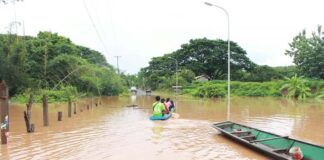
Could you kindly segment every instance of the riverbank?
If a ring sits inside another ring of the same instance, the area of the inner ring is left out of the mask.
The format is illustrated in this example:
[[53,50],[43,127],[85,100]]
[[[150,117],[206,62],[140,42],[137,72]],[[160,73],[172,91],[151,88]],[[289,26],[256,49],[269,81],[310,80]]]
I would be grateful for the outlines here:
[[[100,96],[84,93],[72,93],[68,91],[64,90],[42,90],[44,91],[39,91],[34,93],[33,96],[33,102],[36,103],[42,103],[43,97],[43,95],[47,95],[48,101],[48,103],[57,103],[68,102],[70,97],[73,101],[76,101],[80,99],[85,99],[102,97]],[[28,102],[30,97],[30,94],[33,92],[27,92],[29,91],[22,93],[10,98],[10,102],[18,104],[24,104]],[[131,95],[131,93],[127,92],[123,92],[118,96],[123,97],[127,97]]]
[[[282,80],[277,81],[261,82],[247,82],[231,81],[231,96],[238,96],[261,97],[277,97],[284,96],[288,94],[288,88],[282,87],[286,84],[288,84],[291,82]],[[215,80],[217,81],[199,82],[194,82],[190,85],[183,87],[181,94],[186,95],[191,95],[197,97],[213,98],[218,97],[225,97],[227,94],[227,81]],[[309,89],[310,97],[316,97],[324,87],[324,81],[316,80],[313,80],[305,82],[305,86]]]

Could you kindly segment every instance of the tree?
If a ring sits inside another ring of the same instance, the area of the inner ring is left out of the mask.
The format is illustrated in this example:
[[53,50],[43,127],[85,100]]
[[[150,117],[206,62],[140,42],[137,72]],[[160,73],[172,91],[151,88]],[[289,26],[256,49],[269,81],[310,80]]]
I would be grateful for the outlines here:
[[306,31],[304,30],[295,37],[294,37],[292,42],[290,44],[289,42],[290,50],[286,50],[285,54],[290,56],[293,57],[293,61],[296,65],[298,70],[301,75],[312,78],[324,79],[324,32],[322,32],[322,27],[318,26],[317,32],[313,32],[311,37],[309,38],[306,37]]
[[72,43],[70,39],[51,32],[40,32],[37,37],[23,36],[19,36],[8,34],[0,34],[0,76],[8,82],[11,96],[28,91],[32,90],[32,92],[44,89],[59,89],[59,85],[75,87],[79,91],[84,93],[87,92],[93,95],[117,95],[125,90],[124,84],[120,76],[116,74],[112,66],[108,64],[103,55],[99,52],[82,46],[78,46]]
[[[205,38],[201,39],[190,40],[189,44],[185,44],[181,46],[181,48],[171,55],[178,60],[180,66],[183,66],[188,69],[193,71],[196,75],[200,75],[204,74],[207,75],[213,79],[226,79],[227,75],[227,61],[228,57],[227,50],[227,41],[219,40],[221,39],[215,40],[209,40]],[[253,64],[246,55],[246,51],[245,51],[239,46],[235,42],[231,42],[231,73],[234,74],[241,70],[246,70],[248,71],[252,69]]]
[[191,83],[194,79],[195,77],[195,73],[190,70],[186,69],[184,69],[180,71],[179,76],[180,77],[182,77],[187,83]]
[[297,70],[296,66],[292,65],[294,66],[282,66],[274,67],[272,68],[282,76],[290,77],[294,76],[297,72]]
[[47,76],[46,81],[50,86],[51,88],[57,85],[60,81],[64,79],[64,83],[68,84],[77,85],[77,79],[83,74],[81,73],[85,74],[88,69],[86,68],[90,68],[90,67],[89,63],[84,59],[72,55],[62,54],[57,56],[49,62],[48,67],[48,72]]
[[86,47],[81,46],[77,46],[79,51],[80,56],[85,59],[89,61],[91,63],[102,66],[108,66],[108,64],[105,58],[101,53],[90,49]]
[[257,65],[256,64],[250,72],[243,71],[236,74],[231,77],[235,77],[235,79],[237,79],[241,81],[257,82],[261,82],[270,81],[276,79],[281,79],[284,77],[280,73],[273,68],[266,65],[261,66]]
[[[198,76],[203,74],[207,75],[213,79],[218,79],[222,80],[227,78],[227,61],[228,57],[227,50],[227,41],[219,40],[211,40],[205,38],[199,39],[190,40],[189,43],[181,45],[181,48],[176,51],[169,54],[166,54],[160,57],[155,57],[149,62],[149,66],[142,69],[139,75],[144,76],[148,85],[153,89],[163,85],[164,81],[170,82],[173,75],[175,75],[176,64],[174,60],[175,58],[178,63],[178,71],[185,70],[192,72],[192,74],[182,74],[185,81],[190,82],[194,75]],[[249,72],[257,65],[252,62],[249,59],[246,55],[246,52],[239,46],[235,42],[231,42],[231,75],[236,75],[242,71]],[[234,76],[232,80],[240,80],[241,76]]]
[[137,75],[134,75],[122,73],[120,75],[121,77],[124,81],[125,85],[129,88],[133,86],[142,86],[143,89],[143,82],[141,81],[139,81],[139,78],[138,80]]
[[28,70],[26,45],[25,44],[19,36],[16,41],[10,41],[10,39],[14,36],[12,35],[6,34],[8,35],[0,35],[0,74],[6,81],[9,87],[10,96],[11,95],[15,94],[14,93],[22,91],[24,87],[28,85],[30,80],[26,72],[26,68]]
[[[190,40],[188,44],[183,44],[180,49],[170,54],[167,54],[161,57],[156,57],[152,59],[149,63],[149,67],[145,68],[146,72],[151,72],[154,70],[164,70],[163,75],[170,73],[171,71],[175,69],[175,64],[173,59],[169,59],[168,56],[178,60],[179,69],[184,68],[193,71],[195,75],[200,75],[204,74],[207,75],[213,79],[226,79],[227,75],[227,41],[219,40],[209,40],[204,38],[200,39]],[[246,52],[239,46],[235,42],[231,42],[231,73],[234,74],[239,71],[242,70],[250,71],[253,67],[254,63],[250,61],[248,57],[246,57]]]

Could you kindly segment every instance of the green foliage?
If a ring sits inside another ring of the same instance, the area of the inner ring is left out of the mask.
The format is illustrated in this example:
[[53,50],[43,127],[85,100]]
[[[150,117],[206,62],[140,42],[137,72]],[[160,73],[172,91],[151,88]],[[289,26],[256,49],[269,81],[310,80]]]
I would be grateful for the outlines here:
[[71,100],[72,101],[76,101],[78,98],[78,92],[76,88],[77,87],[69,86],[61,86],[61,91],[63,91],[66,98]]
[[[281,96],[280,88],[284,82],[283,81],[279,81],[263,82],[264,83],[256,82],[245,82],[231,81],[231,95],[236,96]],[[227,81],[210,81],[208,82],[202,83],[196,82],[189,86],[184,88],[182,92],[182,94],[189,94],[194,96],[205,97],[223,97],[227,95]]]
[[[195,78],[195,73],[193,71],[186,69],[184,69],[180,71],[179,76],[180,77],[184,79],[184,82],[189,83],[191,83]],[[183,84],[182,82],[181,84]]]
[[108,63],[107,63],[105,58],[100,52],[93,50],[90,49],[82,46],[77,46],[77,47],[80,51],[80,56],[84,59],[85,59],[89,62],[93,64],[95,64],[101,66],[108,66]]
[[[139,78],[144,77],[146,83],[151,89],[155,89],[170,86],[168,85],[162,85],[162,83],[174,81],[170,79],[171,75],[175,75],[177,62],[178,64],[179,77],[181,77],[185,80],[185,84],[179,82],[179,85],[183,86],[187,83],[191,83],[195,76],[203,75],[207,75],[213,79],[226,79],[227,75],[227,64],[227,60],[228,56],[227,51],[227,42],[219,39],[215,40],[211,40],[205,38],[199,39],[190,40],[188,44],[183,44],[180,49],[172,53],[163,55],[162,57],[155,57],[149,62],[149,66],[141,69],[139,74]],[[247,58],[246,53],[239,45],[234,42],[231,42],[231,72],[234,79],[240,80],[242,76],[238,73],[250,72],[256,65]]]
[[297,70],[296,66],[280,66],[276,67],[273,67],[274,70],[281,75],[286,77],[290,77],[294,76],[297,72]]
[[138,79],[137,75],[134,75],[121,73],[121,77],[124,81],[125,84],[127,88],[129,88],[133,86],[141,86],[141,88],[144,88],[144,80],[142,79],[143,80]]
[[281,90],[286,89],[288,89],[288,92],[287,97],[291,98],[295,98],[303,100],[310,96],[310,90],[309,86],[306,86],[306,80],[301,77],[299,77],[296,75],[290,78],[285,78],[287,79],[287,83],[282,86],[281,89]]
[[[34,97],[34,102],[37,103],[42,103],[42,99],[44,94],[46,94],[48,98],[48,103],[60,102],[64,102],[68,101],[68,97],[66,97],[66,95],[64,91],[60,90],[39,90],[35,92],[33,92]],[[12,96],[12,100],[18,103],[24,103],[28,102],[29,98],[29,96],[32,92],[30,92],[30,89],[27,89],[25,92],[20,94],[13,97]]]
[[211,84],[213,85],[208,85],[197,88],[199,89],[192,95],[199,97],[215,98],[220,97],[224,97],[226,93],[227,93],[225,87],[224,89],[224,85],[218,84]]
[[[116,73],[112,66],[107,63],[106,60],[102,54],[98,52],[82,46],[78,46],[72,43],[70,39],[51,32],[41,32],[35,37],[25,37],[9,34],[4,34],[0,35],[0,75],[7,83],[9,87],[10,95],[23,94],[28,91],[28,87],[34,90],[48,90],[52,89],[57,90],[59,85],[75,87],[79,92],[84,93],[101,96],[102,95],[117,95],[125,90],[124,84],[121,78]],[[59,91],[53,91],[53,95],[61,95]]]
[[[149,62],[149,66],[141,69],[138,75],[138,79],[145,79],[145,83],[148,88],[155,89],[170,87],[170,85],[164,83],[173,82],[173,77],[175,74],[176,66],[176,62],[178,62],[179,77],[185,78],[185,82],[179,82],[180,87],[191,83],[195,76],[206,75],[212,78],[212,80],[225,80],[227,77],[227,42],[219,39],[215,40],[211,40],[204,38],[202,39],[198,39],[190,40],[188,44],[183,44],[181,48],[169,54],[166,54],[160,57],[155,57]],[[295,74],[295,67],[291,66],[287,67],[278,67],[274,68],[264,65],[265,66],[260,66],[250,61],[246,55],[247,53],[237,44],[231,41],[231,80],[237,81],[254,82],[265,82],[275,80],[281,80],[285,75]],[[255,93],[255,95],[263,95],[260,93]]]
[[324,88],[322,88],[319,92],[316,97],[316,99],[320,100],[324,100]]
[[285,54],[290,56],[293,57],[293,60],[296,65],[298,70],[300,74],[307,77],[320,79],[324,79],[324,32],[322,32],[322,27],[318,26],[317,32],[313,32],[311,37],[310,38],[306,37],[306,32],[305,30],[297,35],[289,45],[291,50],[287,50]]
[[249,71],[251,72],[242,71],[232,76],[234,78],[232,79],[237,79],[242,81],[257,82],[262,82],[269,81],[273,80],[282,79],[283,76],[277,71],[273,68],[265,65],[263,66],[256,66]]

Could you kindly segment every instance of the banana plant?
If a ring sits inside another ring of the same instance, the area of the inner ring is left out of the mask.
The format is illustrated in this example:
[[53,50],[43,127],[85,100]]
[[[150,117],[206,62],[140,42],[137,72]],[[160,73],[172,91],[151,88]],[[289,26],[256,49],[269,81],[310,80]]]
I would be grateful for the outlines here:
[[293,77],[289,78],[285,77],[285,78],[287,81],[287,83],[282,86],[281,89],[281,90],[286,89],[288,89],[288,95],[287,93],[286,97],[291,98],[296,98],[302,100],[303,100],[310,96],[311,95],[310,90],[310,88],[306,86],[306,79],[305,81],[302,77],[298,77],[296,73]]

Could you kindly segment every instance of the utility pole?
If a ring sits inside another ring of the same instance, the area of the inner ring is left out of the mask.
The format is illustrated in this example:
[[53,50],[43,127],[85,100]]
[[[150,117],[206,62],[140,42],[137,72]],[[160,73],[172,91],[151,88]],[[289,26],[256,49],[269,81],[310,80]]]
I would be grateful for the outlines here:
[[122,56],[115,56],[117,60],[117,68],[118,74],[120,74],[119,65],[119,58]]

